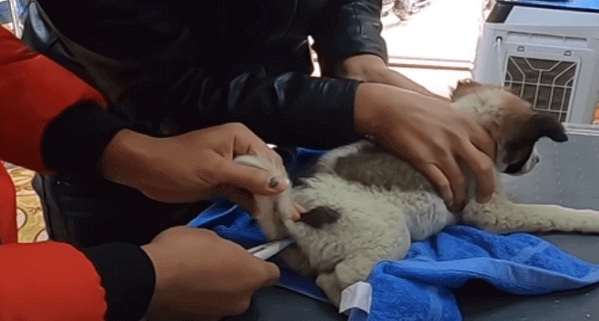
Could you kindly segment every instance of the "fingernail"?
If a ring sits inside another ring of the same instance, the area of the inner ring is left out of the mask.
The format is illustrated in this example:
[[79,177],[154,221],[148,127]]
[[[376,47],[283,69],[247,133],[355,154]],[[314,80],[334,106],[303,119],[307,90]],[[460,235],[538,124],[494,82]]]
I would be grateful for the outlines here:
[[268,182],[268,187],[273,188],[277,187],[279,183],[279,181],[277,177],[271,177]]

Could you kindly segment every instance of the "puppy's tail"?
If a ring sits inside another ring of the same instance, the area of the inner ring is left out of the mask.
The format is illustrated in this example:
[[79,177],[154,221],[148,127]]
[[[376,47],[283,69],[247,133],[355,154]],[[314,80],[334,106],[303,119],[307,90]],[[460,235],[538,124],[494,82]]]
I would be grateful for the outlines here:
[[320,228],[327,224],[331,224],[337,222],[341,216],[339,212],[331,208],[327,207],[320,206],[303,213],[299,221],[304,223],[314,228]]

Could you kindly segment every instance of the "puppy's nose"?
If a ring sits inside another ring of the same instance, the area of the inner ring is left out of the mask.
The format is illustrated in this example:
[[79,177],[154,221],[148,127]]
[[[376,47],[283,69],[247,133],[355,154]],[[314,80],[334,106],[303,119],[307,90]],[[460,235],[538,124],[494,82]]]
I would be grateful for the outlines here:
[[540,157],[539,153],[535,150],[533,151],[532,160],[534,164],[538,164],[540,161]]

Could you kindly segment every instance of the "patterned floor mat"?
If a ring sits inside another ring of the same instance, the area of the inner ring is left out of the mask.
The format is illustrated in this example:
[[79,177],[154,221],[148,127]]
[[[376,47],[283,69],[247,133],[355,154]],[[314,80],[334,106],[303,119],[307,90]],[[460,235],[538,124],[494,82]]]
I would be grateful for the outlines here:
[[35,172],[24,168],[5,163],[4,164],[8,170],[10,175],[14,181],[17,195],[17,222],[19,229],[19,242],[27,243],[43,241],[48,239],[45,227],[42,210],[39,199],[32,187],[31,182]]

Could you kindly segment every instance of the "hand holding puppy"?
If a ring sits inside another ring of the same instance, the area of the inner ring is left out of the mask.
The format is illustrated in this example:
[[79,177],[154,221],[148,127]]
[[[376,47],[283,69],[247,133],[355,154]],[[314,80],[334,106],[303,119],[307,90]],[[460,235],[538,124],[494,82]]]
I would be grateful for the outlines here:
[[495,155],[495,143],[488,133],[476,122],[473,116],[450,107],[449,103],[414,92],[387,85],[377,84],[361,84],[358,89],[355,105],[355,125],[358,132],[373,136],[376,142],[384,148],[410,163],[427,177],[438,189],[449,208],[456,211],[462,209],[465,204],[468,186],[463,169],[464,164],[472,172],[477,183],[476,190],[476,198],[478,202],[485,203],[490,200],[495,189],[494,163]]

